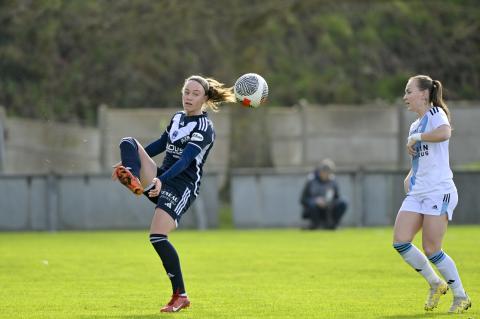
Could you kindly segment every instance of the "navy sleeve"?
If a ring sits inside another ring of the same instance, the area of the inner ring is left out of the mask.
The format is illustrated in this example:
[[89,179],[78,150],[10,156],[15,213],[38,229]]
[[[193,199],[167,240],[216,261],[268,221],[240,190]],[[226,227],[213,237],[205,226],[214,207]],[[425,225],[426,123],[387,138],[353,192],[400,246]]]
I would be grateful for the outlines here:
[[195,144],[188,143],[186,147],[185,147],[179,160],[160,176],[159,178],[162,183],[173,178],[179,174],[186,169],[195,158],[199,154],[201,150]]
[[166,130],[159,139],[151,143],[147,146],[145,148],[146,153],[151,157],[155,156],[165,151],[168,137],[168,134]]

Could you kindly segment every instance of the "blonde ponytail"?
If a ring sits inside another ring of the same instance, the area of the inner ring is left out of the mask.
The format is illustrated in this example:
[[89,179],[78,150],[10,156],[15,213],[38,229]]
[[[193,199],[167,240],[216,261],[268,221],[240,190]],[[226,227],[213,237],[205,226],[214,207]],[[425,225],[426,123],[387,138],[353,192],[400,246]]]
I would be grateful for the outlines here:
[[205,78],[201,76],[197,75],[192,75],[185,80],[185,86],[188,81],[192,80],[201,84],[205,91],[205,95],[207,96],[207,100],[201,110],[205,110],[208,108],[215,112],[219,112],[219,105],[222,103],[232,103],[237,101],[234,94],[233,87],[227,87],[222,83],[212,78]]

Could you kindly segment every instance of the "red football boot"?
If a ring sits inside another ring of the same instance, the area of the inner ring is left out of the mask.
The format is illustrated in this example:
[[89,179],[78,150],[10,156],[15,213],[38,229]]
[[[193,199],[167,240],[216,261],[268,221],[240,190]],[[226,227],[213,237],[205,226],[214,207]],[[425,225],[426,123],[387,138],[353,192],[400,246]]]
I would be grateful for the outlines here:
[[168,304],[161,308],[160,312],[177,312],[184,308],[186,308],[190,306],[190,302],[187,296],[182,296],[177,294],[173,294],[171,299]]
[[120,182],[121,183],[129,189],[135,194],[138,195],[142,195],[144,191],[139,179],[132,174],[128,169],[121,165],[116,167],[115,166],[114,173]]

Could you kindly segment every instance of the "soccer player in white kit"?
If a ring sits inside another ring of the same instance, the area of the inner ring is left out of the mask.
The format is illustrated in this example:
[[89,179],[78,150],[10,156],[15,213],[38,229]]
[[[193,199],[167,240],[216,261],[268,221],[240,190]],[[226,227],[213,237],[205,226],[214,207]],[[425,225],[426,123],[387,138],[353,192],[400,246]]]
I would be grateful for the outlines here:
[[[404,101],[407,105],[408,110],[418,114],[418,118],[411,124],[407,145],[407,151],[412,157],[412,167],[404,182],[406,196],[397,215],[394,227],[393,246],[400,254],[402,258],[427,280],[430,286],[429,294],[425,304],[425,310],[433,310],[438,304],[440,296],[446,293],[450,287],[453,292],[454,298],[449,312],[457,313],[462,312],[471,307],[471,301],[464,289],[454,261],[442,249],[442,241],[458,201],[457,189],[452,179],[453,175],[449,165],[449,139],[451,135],[450,118],[450,113],[442,98],[442,84],[438,81],[424,75],[417,75],[409,79],[405,89]],[[420,229],[422,229],[422,244],[425,255],[411,242]],[[444,279],[440,278],[429,263],[429,261],[434,264]]]

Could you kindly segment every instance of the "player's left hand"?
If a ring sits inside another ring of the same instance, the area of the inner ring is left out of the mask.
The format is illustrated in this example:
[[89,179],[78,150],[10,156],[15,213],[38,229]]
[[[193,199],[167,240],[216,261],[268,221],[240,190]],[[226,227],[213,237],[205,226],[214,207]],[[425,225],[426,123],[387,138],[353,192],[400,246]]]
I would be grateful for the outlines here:
[[149,191],[148,196],[151,197],[155,197],[159,195],[160,193],[162,183],[161,182],[156,176],[152,181],[152,182],[154,185],[154,187]]
[[412,155],[416,155],[416,150],[415,152],[414,145],[415,145],[417,141],[412,138],[408,138],[407,145],[406,144],[408,154],[414,156]]

